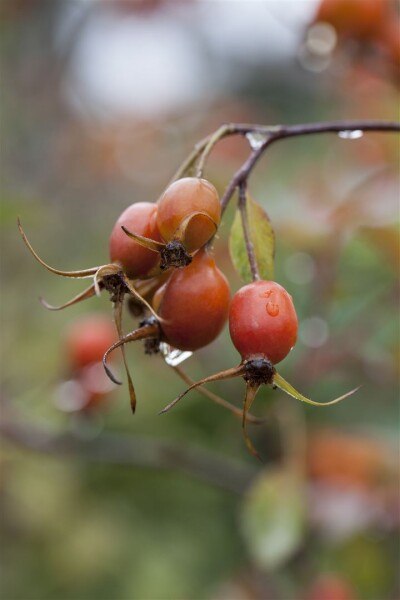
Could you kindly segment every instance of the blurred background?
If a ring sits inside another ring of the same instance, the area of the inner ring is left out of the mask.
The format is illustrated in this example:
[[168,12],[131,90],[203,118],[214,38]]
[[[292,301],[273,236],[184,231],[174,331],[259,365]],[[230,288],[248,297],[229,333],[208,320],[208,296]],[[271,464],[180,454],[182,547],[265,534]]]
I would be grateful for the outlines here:
[[[399,557],[398,401],[399,143],[395,134],[368,134],[354,139],[329,134],[283,141],[271,147],[250,177],[250,193],[268,212],[276,233],[276,279],[292,293],[300,320],[299,342],[279,370],[297,389],[315,400],[326,401],[362,383],[359,393],[341,404],[324,410],[302,405],[271,388],[261,390],[253,410],[267,421],[248,430],[266,462],[263,466],[247,453],[236,417],[194,392],[166,416],[156,414],[186,386],[158,356],[145,357],[140,343],[126,350],[138,394],[137,414],[132,418],[126,386],[111,389],[96,370],[76,368],[71,350],[80,332],[91,323],[107,337],[112,308],[106,295],[56,313],[46,312],[36,300],[40,295],[57,305],[83,290],[82,282],[55,277],[37,264],[21,241],[16,225],[18,214],[35,249],[50,264],[65,270],[86,268],[108,262],[108,238],[117,216],[133,201],[155,201],[196,142],[228,121],[272,124],[344,119],[398,119],[399,4],[390,0],[203,1],[199,0],[1,0],[2,157],[1,262],[2,275],[1,334],[2,452],[1,456],[2,598],[9,600],[184,600],[397,600],[400,594],[397,569]],[[222,192],[251,149],[247,140],[237,137],[221,141],[212,153],[204,175]],[[238,357],[226,332],[215,342],[182,365],[194,379],[237,364]],[[227,247],[235,202],[230,203],[215,246],[217,260],[236,291],[242,284],[232,267]],[[241,379],[213,384],[213,390],[240,407],[244,390]],[[132,330],[136,322],[126,314],[124,331]]]

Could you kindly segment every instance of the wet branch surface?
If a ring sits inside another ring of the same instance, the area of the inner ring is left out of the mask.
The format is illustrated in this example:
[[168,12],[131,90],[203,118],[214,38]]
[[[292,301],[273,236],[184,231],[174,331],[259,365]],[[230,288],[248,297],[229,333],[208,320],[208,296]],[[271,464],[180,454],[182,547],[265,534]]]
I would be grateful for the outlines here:
[[271,126],[263,125],[239,124],[230,124],[225,126],[225,136],[240,134],[246,136],[252,133],[260,134],[265,136],[265,140],[261,142],[257,148],[255,148],[248,158],[236,172],[229,183],[221,199],[221,210],[224,212],[236,188],[246,182],[259,159],[263,155],[267,148],[275,142],[289,138],[319,134],[333,134],[337,135],[344,132],[381,133],[400,133],[400,123],[392,121],[368,120],[342,120],[344,121],[321,122],[305,124],[291,125],[276,125]]

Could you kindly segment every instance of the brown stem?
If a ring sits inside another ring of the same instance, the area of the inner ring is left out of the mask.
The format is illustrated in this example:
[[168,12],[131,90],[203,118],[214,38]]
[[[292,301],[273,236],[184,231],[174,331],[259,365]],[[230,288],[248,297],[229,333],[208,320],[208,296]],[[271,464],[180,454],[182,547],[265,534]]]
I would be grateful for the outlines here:
[[260,275],[252,241],[250,233],[247,211],[247,186],[246,182],[241,182],[239,189],[239,202],[238,204],[241,217],[244,238],[246,250],[248,258],[253,281],[257,281],[260,280]]
[[234,124],[224,124],[210,136],[208,141],[203,150],[198,161],[196,172],[196,176],[200,178],[203,174],[205,163],[210,153],[215,145],[223,138],[236,132]]
[[260,149],[258,149],[253,151],[249,157],[245,162],[235,174],[228,185],[221,199],[221,214],[223,214],[226,209],[229,202],[236,188],[239,186],[242,181],[246,181],[250,174],[254,166],[258,159],[261,155]]
[[180,166],[171,179],[169,185],[178,179],[182,178],[186,173],[193,165],[197,159],[200,153],[204,150],[213,134],[211,134],[206,137],[196,144],[193,150]]
[[291,125],[276,125],[272,126],[255,124],[231,124],[230,130],[237,134],[260,133],[275,139],[324,133],[339,133],[343,131],[384,132],[400,132],[400,122],[379,120],[341,120],[337,121],[325,121],[314,123],[310,123]]

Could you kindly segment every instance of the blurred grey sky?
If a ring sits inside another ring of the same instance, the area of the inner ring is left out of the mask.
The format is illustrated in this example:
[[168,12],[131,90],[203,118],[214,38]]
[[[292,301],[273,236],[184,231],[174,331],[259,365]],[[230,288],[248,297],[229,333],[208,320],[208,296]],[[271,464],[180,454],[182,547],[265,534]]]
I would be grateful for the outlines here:
[[[106,120],[132,114],[140,118],[163,116],[187,109],[195,104],[214,100],[234,86],[238,65],[244,68],[295,60],[305,26],[315,10],[317,0],[204,0],[165,5],[151,11],[122,11],[107,3],[94,0],[81,0],[63,4],[59,14],[57,40],[58,48],[63,51],[73,35],[74,42],[63,88],[64,94],[70,106],[83,118],[90,116]],[[84,18],[89,10],[91,18]]]

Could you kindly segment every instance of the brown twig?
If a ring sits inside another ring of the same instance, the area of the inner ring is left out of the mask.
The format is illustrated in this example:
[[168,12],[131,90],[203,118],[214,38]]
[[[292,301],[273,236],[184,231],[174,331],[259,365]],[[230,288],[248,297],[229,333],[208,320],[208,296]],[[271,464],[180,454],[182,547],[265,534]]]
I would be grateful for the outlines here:
[[239,189],[239,202],[238,204],[241,217],[243,233],[246,249],[253,281],[257,281],[260,280],[260,275],[254,250],[254,246],[251,237],[249,227],[247,211],[247,200],[246,189],[247,187],[246,182],[241,182]]
[[246,181],[259,159],[270,145],[279,140],[295,137],[327,133],[331,133],[338,134],[342,132],[353,132],[357,131],[366,132],[382,132],[393,133],[400,132],[400,123],[391,121],[369,120],[351,121],[344,120],[342,121],[323,122],[306,124],[269,126],[245,124],[230,124],[226,129],[226,135],[240,134],[245,136],[252,133],[256,133],[265,136],[265,140],[252,152],[248,158],[236,172],[227,187],[221,199],[221,210],[224,212],[236,188],[238,188],[242,182]]

